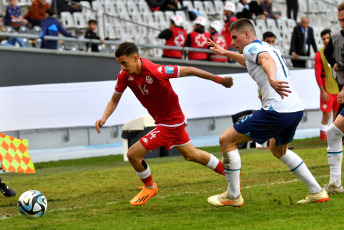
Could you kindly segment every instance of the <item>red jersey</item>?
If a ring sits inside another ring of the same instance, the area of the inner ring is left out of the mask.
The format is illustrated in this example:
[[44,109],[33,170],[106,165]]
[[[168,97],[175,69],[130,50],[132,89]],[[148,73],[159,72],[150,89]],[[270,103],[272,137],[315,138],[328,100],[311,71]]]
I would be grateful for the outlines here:
[[[197,48],[208,48],[207,43],[210,37],[210,34],[207,32],[202,33],[198,33],[194,31],[193,30],[190,34],[190,47]],[[198,52],[190,52],[189,50],[188,55],[188,59],[191,60],[207,60],[208,58],[208,53]]]
[[233,47],[232,44],[232,40],[231,35],[229,31],[230,27],[233,22],[237,21],[237,18],[234,16],[230,17],[229,17],[227,21],[226,21],[222,31],[222,35],[224,35],[226,39],[227,45],[229,47]]
[[129,74],[125,71],[121,71],[118,76],[117,83],[115,89],[115,93],[121,94],[125,91],[126,87],[130,88],[141,103],[148,111],[155,121],[155,125],[160,125],[172,127],[184,124],[185,118],[180,106],[178,96],[174,91],[169,81],[170,78],[177,78],[179,75],[179,66],[166,66],[152,63],[152,62],[146,59],[140,58],[142,65],[141,74],[137,75],[135,74]]
[[[215,44],[219,45],[226,50],[228,49],[228,47],[224,36],[218,33],[214,33],[211,38],[214,42]],[[209,55],[209,59],[210,61],[219,62],[227,62],[228,60],[228,58],[224,56],[219,55],[215,53],[210,53]]]
[[[171,29],[171,30],[173,34],[171,38],[167,39],[165,45],[168,46],[173,46],[184,47],[186,41],[187,35],[187,33],[185,29],[179,27],[175,27]],[[164,49],[163,51],[163,55],[166,56],[176,58],[182,58],[182,51],[180,50],[170,50]]]

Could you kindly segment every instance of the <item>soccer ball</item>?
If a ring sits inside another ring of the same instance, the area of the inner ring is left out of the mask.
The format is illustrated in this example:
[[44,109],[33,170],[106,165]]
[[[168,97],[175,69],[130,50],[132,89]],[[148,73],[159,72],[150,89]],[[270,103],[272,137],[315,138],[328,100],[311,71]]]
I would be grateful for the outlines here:
[[47,208],[47,200],[45,196],[41,193],[38,191],[34,190],[30,190],[25,192],[19,197],[18,204],[18,208],[20,213],[24,216],[31,219],[38,218],[39,218],[46,212]]

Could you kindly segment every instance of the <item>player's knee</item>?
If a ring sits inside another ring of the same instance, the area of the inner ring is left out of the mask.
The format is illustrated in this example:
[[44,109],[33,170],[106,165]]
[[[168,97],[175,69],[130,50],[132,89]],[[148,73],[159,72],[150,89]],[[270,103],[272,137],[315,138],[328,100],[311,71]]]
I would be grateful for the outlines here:
[[337,128],[334,124],[332,124],[328,127],[327,132],[327,137],[328,141],[330,141],[341,140],[343,136],[343,132]]
[[219,143],[221,147],[225,146],[227,142],[227,140],[226,135],[222,134],[219,139]]
[[133,149],[134,148],[129,148],[128,152],[127,153],[128,160],[131,162],[131,161],[135,161],[136,157],[136,155]]

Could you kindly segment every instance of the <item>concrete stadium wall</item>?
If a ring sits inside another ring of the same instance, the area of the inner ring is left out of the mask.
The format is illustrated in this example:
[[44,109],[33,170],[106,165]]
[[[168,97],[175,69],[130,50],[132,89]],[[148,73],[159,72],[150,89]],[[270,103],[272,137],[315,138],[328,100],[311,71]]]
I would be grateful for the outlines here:
[[[1,76],[0,81],[0,86],[13,86],[22,85],[45,84],[57,83],[80,82],[101,81],[117,79],[117,75],[120,70],[120,66],[115,59],[114,54],[77,52],[67,51],[56,51],[27,48],[7,47],[0,47],[0,56],[1,60],[0,65]],[[235,64],[227,63],[215,63],[200,61],[195,61],[155,58],[148,58],[153,62],[161,64],[166,64],[190,66],[194,66],[216,74],[231,73],[236,73],[247,72],[246,69]]]

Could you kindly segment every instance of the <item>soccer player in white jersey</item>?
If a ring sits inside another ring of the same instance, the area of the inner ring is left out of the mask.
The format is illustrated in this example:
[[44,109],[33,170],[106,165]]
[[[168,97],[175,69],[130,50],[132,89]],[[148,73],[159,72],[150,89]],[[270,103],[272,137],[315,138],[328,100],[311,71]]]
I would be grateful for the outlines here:
[[209,197],[208,203],[215,206],[242,206],[244,203],[240,190],[240,175],[241,161],[237,145],[240,143],[252,140],[261,144],[270,139],[270,149],[274,156],[279,159],[288,166],[289,170],[308,186],[310,192],[305,199],[298,201],[299,203],[323,202],[328,201],[328,196],[325,190],[321,188],[301,158],[295,153],[288,149],[288,145],[293,139],[297,127],[303,116],[303,107],[290,81],[289,71],[284,61],[283,57],[278,49],[264,42],[257,40],[255,29],[251,22],[247,19],[240,19],[231,25],[230,30],[232,38],[232,45],[236,47],[239,53],[237,53],[225,50],[210,40],[208,44],[212,50],[221,55],[226,56],[236,61],[247,68],[249,74],[256,82],[262,93],[262,109],[248,116],[235,124],[221,135],[220,140],[221,149],[223,154],[223,165],[228,185],[228,190],[221,194]]

